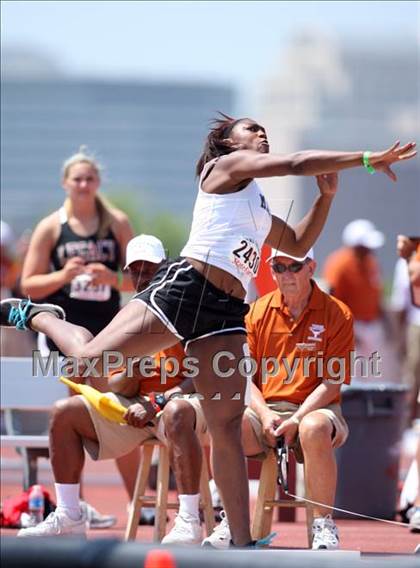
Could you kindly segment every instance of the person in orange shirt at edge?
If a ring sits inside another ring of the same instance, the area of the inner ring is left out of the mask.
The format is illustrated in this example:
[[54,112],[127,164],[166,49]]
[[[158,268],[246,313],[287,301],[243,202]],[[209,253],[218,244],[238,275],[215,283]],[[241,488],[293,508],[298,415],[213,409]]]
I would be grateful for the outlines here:
[[[342,383],[350,384],[350,352],[354,349],[353,318],[347,306],[335,298],[321,291],[312,278],[316,268],[312,248],[305,258],[294,257],[273,248],[268,261],[278,289],[262,297],[253,304],[246,319],[250,357],[256,362],[251,389],[251,402],[244,415],[242,426],[242,438],[245,454],[249,457],[265,455],[276,445],[276,437],[283,435],[288,446],[293,448],[297,461],[304,464],[307,498],[330,506],[334,505],[337,473],[334,450],[345,443],[349,431],[340,409],[340,391]],[[331,517],[331,508],[314,505],[313,538],[312,549],[335,549],[339,547],[337,528]],[[219,533],[220,543],[230,538],[228,525],[225,519],[214,531]],[[318,362],[310,363],[309,357],[317,358]],[[328,361],[338,361],[328,368]],[[305,369],[305,358],[309,363]],[[288,373],[287,368],[295,370]]]
[[385,377],[376,375],[370,358],[376,352],[383,357],[385,350],[385,332],[387,328],[387,321],[383,312],[381,300],[383,288],[380,268],[374,251],[382,247],[385,241],[385,235],[377,229],[371,221],[363,219],[358,219],[349,223],[344,229],[342,237],[344,246],[327,257],[323,272],[323,277],[329,287],[330,293],[345,303],[351,310],[355,320],[354,325],[356,344],[357,356],[363,357],[366,362],[355,367],[356,378],[372,381],[379,380],[383,381]]
[[[110,421],[97,412],[83,396],[77,395],[59,401],[54,405],[50,427],[50,453],[57,499],[57,509],[44,521],[36,526],[19,530],[18,536],[45,536],[53,534],[57,536],[84,535],[86,528],[86,511],[80,507],[79,488],[84,461],[84,448],[93,460],[116,459],[129,455],[145,441],[156,437],[168,446],[179,495],[180,506],[179,513],[193,525],[195,540],[193,544],[201,543],[201,528],[198,514],[199,482],[183,465],[186,460],[196,469],[201,470],[201,449],[199,441],[206,432],[206,425],[200,403],[197,398],[188,397],[171,400],[171,396],[192,393],[194,389],[190,378],[185,378],[183,362],[185,355],[183,344],[179,343],[154,355],[154,369],[149,370],[147,376],[141,376],[138,365],[134,365],[134,376],[130,378],[124,369],[116,370],[108,376],[108,386],[111,390],[106,396],[128,408],[125,417],[127,424],[120,424]],[[139,235],[128,242],[125,268],[129,270],[134,288],[138,291],[145,289],[165,258],[164,248],[160,240],[150,235]],[[179,371],[175,374],[174,366],[179,366]],[[164,538],[170,542],[170,534]],[[51,532],[55,524],[57,530]]]

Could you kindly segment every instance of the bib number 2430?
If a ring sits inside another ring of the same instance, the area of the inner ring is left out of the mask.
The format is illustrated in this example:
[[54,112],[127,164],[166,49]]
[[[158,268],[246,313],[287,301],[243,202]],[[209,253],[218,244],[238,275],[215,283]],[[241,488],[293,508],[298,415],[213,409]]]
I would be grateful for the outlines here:
[[232,259],[235,265],[242,271],[254,277],[256,276],[260,263],[260,254],[257,244],[249,239],[243,238],[240,242],[240,246],[232,251]]

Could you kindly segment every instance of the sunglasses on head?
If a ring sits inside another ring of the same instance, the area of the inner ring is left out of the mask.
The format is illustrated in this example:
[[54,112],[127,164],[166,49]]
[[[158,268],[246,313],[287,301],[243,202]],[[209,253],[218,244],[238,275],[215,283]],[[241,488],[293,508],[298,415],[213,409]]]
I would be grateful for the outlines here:
[[282,274],[288,271],[292,273],[297,273],[301,271],[303,267],[306,263],[306,261],[302,262],[295,262],[289,265],[286,265],[282,263],[274,263],[272,264],[272,268],[274,272]]

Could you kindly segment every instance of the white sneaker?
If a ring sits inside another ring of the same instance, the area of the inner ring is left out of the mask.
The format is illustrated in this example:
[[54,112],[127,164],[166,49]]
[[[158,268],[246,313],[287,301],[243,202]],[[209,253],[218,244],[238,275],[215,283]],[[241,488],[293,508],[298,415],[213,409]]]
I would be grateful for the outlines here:
[[312,545],[312,550],[334,550],[339,548],[339,543],[338,530],[330,514],[329,514],[324,517],[315,518],[313,522],[312,529],[313,540]]
[[94,507],[84,501],[80,500],[80,506],[81,510],[87,521],[88,528],[93,529],[104,529],[109,528],[115,525],[117,521],[116,517],[112,515],[103,515],[98,512]]
[[195,545],[200,544],[202,537],[202,532],[201,525],[198,519],[193,518],[187,519],[178,514],[177,514],[174,525],[170,532],[162,539],[161,544],[188,545]]
[[230,548],[231,534],[225,511],[223,509],[220,513],[221,519],[220,524],[215,527],[212,534],[208,537],[205,538],[202,542],[202,546],[205,547],[220,549],[226,549]]
[[73,535],[86,536],[86,517],[82,510],[81,518],[75,521],[62,512],[53,511],[45,520],[34,527],[26,528],[21,529],[17,534],[18,537],[49,536],[68,536]]
[[409,516],[409,527],[411,532],[416,533],[420,532],[420,506],[413,506],[407,513],[408,518]]

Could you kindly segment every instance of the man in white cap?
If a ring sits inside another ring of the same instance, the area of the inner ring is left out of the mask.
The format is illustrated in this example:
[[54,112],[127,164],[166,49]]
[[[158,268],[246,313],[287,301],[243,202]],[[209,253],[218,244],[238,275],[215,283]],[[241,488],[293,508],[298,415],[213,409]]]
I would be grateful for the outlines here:
[[151,235],[141,234],[131,239],[127,245],[126,252],[126,264],[123,270],[128,270],[130,274],[134,288],[137,292],[143,290],[149,283],[157,271],[160,265],[166,257],[162,242],[156,237]]
[[[353,319],[349,309],[340,301],[321,291],[312,278],[316,267],[311,249],[304,258],[294,257],[274,248],[268,260],[277,289],[253,303],[247,318],[247,327],[250,355],[256,364],[251,391],[251,402],[245,413],[242,429],[244,451],[248,457],[265,455],[275,446],[278,436],[283,436],[287,445],[293,449],[297,460],[304,463],[305,471],[306,494],[309,499],[327,506],[315,505],[312,549],[335,549],[339,547],[337,527],[332,519],[330,507],[334,505],[337,472],[334,449],[343,445],[348,435],[348,428],[340,409],[340,389],[343,382],[350,383],[350,354],[354,346]],[[217,548],[224,548],[230,540],[230,530],[225,518],[205,542]]]
[[383,246],[386,238],[383,233],[379,231],[371,221],[364,219],[358,219],[351,222],[344,228],[342,238],[344,246],[330,255],[326,260],[323,272],[323,276],[329,287],[330,293],[345,303],[350,308],[354,317],[357,355],[363,357],[367,363],[363,366],[357,365],[358,378],[371,381],[384,380],[380,377],[376,377],[372,365],[368,363],[375,352],[383,356],[385,339],[384,330],[384,316],[381,302],[383,286],[379,264],[374,251]]

